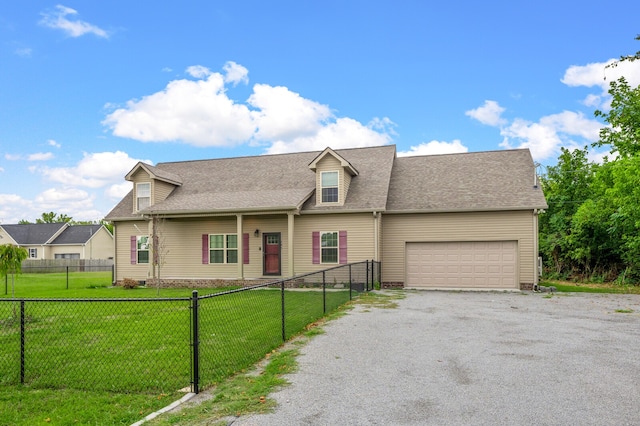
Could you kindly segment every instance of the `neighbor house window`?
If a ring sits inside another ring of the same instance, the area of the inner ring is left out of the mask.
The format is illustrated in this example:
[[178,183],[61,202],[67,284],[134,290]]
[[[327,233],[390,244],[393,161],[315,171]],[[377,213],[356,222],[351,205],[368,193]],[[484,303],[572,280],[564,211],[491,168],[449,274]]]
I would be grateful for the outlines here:
[[29,258],[35,259],[36,257],[37,259],[37,248],[29,248],[28,250],[29,254]]
[[321,251],[321,263],[338,263],[338,232],[323,232],[320,239]]
[[238,243],[236,234],[213,234],[209,236],[209,263],[214,264],[236,264],[238,261]]
[[137,264],[149,264],[149,236],[136,236],[137,260]]
[[333,203],[338,202],[338,174],[337,170],[332,172],[321,172],[322,202],[325,203]]
[[151,183],[137,183],[136,186],[136,201],[137,211],[142,210],[150,206],[151,194]]
[[78,253],[64,253],[62,254],[56,254],[54,255],[55,259],[80,259],[80,254]]

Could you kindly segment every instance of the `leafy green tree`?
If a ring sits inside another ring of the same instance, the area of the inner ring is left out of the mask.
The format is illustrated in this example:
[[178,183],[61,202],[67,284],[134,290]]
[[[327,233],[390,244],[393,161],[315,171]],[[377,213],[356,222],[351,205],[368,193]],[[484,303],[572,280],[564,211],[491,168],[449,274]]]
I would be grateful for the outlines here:
[[41,218],[36,219],[36,223],[49,223],[72,222],[73,218],[68,216],[64,214],[57,214],[53,212],[46,212],[41,214]]
[[621,157],[630,157],[640,154],[640,86],[634,88],[630,87],[625,78],[621,77],[616,81],[612,81],[608,92],[612,97],[611,108],[607,113],[600,110],[595,111],[595,116],[603,118],[609,126],[603,127],[600,131],[600,139],[593,146],[599,146],[610,145],[612,153],[616,153]]
[[24,248],[9,244],[0,245],[0,275],[5,276],[12,274],[12,297],[15,297],[15,282],[14,277],[16,273],[21,273],[21,266],[23,261],[28,257],[28,251]]
[[541,177],[541,182],[549,207],[545,213],[540,216],[540,251],[548,266],[558,275],[571,269],[571,258],[569,254],[569,235],[571,231],[572,218],[582,203],[590,197],[590,186],[593,180],[593,166],[587,159],[587,147],[583,149],[576,149],[572,151],[562,147],[557,165],[548,167],[545,175]]

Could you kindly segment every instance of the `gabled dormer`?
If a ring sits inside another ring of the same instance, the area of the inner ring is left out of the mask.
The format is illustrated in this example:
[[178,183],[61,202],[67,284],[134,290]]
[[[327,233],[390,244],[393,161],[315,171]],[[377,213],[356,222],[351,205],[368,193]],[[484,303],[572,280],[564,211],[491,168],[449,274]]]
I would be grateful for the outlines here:
[[183,185],[180,176],[167,172],[145,163],[139,162],[125,177],[126,180],[133,182],[133,213],[139,212],[153,205],[165,200],[175,188]]
[[340,206],[344,205],[352,178],[359,174],[357,170],[345,159],[330,148],[326,148],[323,152],[316,157],[309,165],[309,168],[316,173],[316,206]]

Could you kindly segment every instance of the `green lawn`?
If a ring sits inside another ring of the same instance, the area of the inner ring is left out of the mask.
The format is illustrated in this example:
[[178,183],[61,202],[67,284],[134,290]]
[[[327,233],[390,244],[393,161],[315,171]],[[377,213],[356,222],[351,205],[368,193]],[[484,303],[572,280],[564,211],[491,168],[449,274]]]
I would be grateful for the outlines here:
[[[78,391],[88,392],[97,401],[113,398],[113,404],[97,407],[91,403],[76,407],[79,424],[126,424],[132,421],[121,412],[129,412],[142,417],[157,408],[157,397],[179,399],[178,389],[189,387],[191,380],[191,289],[161,289],[159,299],[155,288],[122,289],[98,284],[101,279],[95,272],[70,280],[69,290],[57,274],[23,274],[16,280],[15,293],[16,298],[86,298],[90,301],[25,301],[24,385],[20,385],[20,302],[10,300],[12,289],[0,299],[0,424],[16,424],[15,412],[4,410],[2,404],[20,401],[25,424],[42,423],[45,418],[57,419],[56,424],[67,423],[53,413],[62,413]],[[250,367],[282,343],[282,301],[280,288],[233,292],[199,300],[200,356],[200,383],[202,388],[215,384],[234,373]],[[323,293],[319,291],[285,290],[285,337],[289,338],[323,316]],[[349,290],[327,290],[326,307],[328,313],[349,300]],[[107,298],[153,298],[149,301],[101,300]],[[97,420],[103,411],[114,413],[110,421]],[[131,403],[124,409],[121,400],[130,394]],[[221,289],[202,289],[199,294],[212,294]],[[183,300],[164,300],[170,297],[179,297]]]

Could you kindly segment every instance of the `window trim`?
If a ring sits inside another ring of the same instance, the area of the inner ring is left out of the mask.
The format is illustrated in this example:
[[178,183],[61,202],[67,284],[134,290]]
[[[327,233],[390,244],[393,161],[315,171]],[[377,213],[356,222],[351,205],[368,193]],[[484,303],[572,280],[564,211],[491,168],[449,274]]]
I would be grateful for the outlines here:
[[[239,257],[238,238],[238,233],[232,233],[226,234],[208,234],[208,264],[219,265],[227,264],[232,265],[237,265],[240,261]],[[222,236],[223,246],[222,248],[216,247],[215,248],[211,246],[212,236]],[[214,262],[211,256],[214,250],[222,252],[222,262]],[[236,239],[235,243],[235,247],[229,247],[229,237],[233,235]],[[235,251],[236,255],[235,262],[229,262],[229,253]]]
[[[136,183],[136,200],[135,204],[136,208],[136,211],[139,211],[151,206],[151,183],[149,182],[143,182],[139,183]],[[148,196],[142,197],[140,195],[140,187],[142,186],[148,186]],[[149,203],[145,206],[141,208],[140,205],[140,201],[143,199],[147,199]]]
[[[339,231],[320,231],[319,235],[320,251],[319,256],[320,254],[320,264],[327,264],[334,265],[340,263],[340,235]],[[335,246],[323,246],[323,236],[327,234],[335,234],[335,239],[336,243]],[[335,261],[328,262],[324,260],[324,254],[323,256],[324,251],[330,249],[335,251]]]
[[[147,235],[136,235],[136,264],[149,264],[150,262],[150,249],[149,236]],[[146,248],[141,250],[140,245],[141,247],[140,241],[142,238],[146,238]],[[140,258],[140,253],[143,252],[147,252],[147,257],[146,261],[141,261]]]
[[[340,174],[339,170],[333,170],[329,171],[322,171],[320,174],[320,200],[322,204],[334,204],[339,203],[340,199]],[[328,174],[336,174],[336,185],[326,186],[324,185],[324,181],[323,177]],[[325,196],[324,189],[333,189],[335,188],[336,192],[335,197],[335,201],[325,201]]]
[[36,259],[38,258],[37,249],[38,248],[30,248],[28,249],[29,259]]

